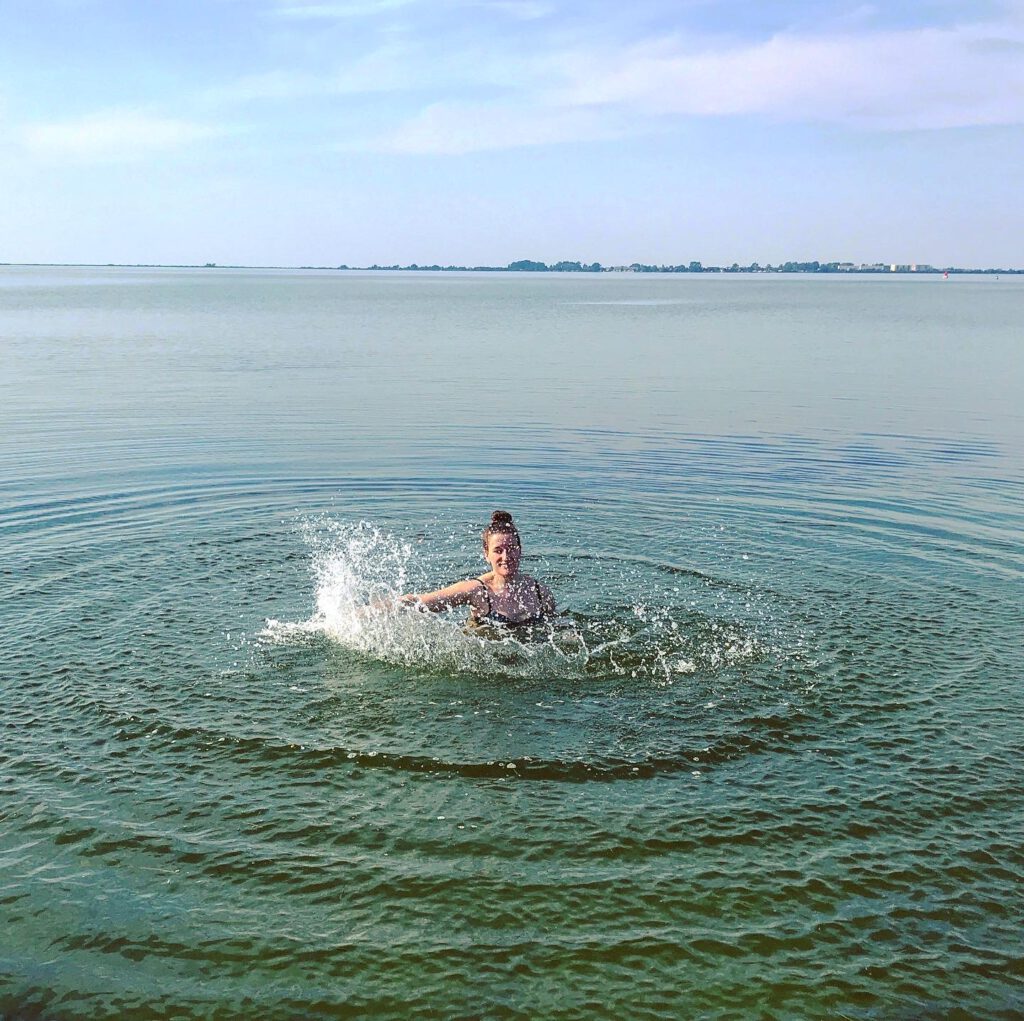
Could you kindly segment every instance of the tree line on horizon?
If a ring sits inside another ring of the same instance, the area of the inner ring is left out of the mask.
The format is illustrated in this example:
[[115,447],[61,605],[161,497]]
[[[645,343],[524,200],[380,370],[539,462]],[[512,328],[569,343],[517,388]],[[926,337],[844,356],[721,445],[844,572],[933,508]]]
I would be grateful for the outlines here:
[[503,266],[431,265],[411,264],[373,265],[362,267],[339,265],[337,270],[468,272],[573,272],[591,273],[614,272],[658,273],[836,273],[905,273],[928,274],[945,273],[1022,274],[1024,269],[970,269],[959,267],[899,266],[894,271],[889,263],[856,266],[851,263],[810,261],[804,262],[787,261],[783,263],[761,265],[757,261],[745,266],[734,262],[730,266],[704,265],[698,261],[675,265],[634,263],[620,266],[604,266],[598,262],[587,263],[565,260],[550,264],[540,261],[524,259],[515,261]]
[[789,262],[761,265],[756,262],[746,265],[734,263],[729,266],[704,265],[697,261],[675,265],[659,265],[636,263],[628,265],[604,266],[597,262],[562,261],[552,264],[531,260],[519,260],[503,266],[419,264],[354,266],[343,264],[335,266],[319,265],[271,265],[202,263],[29,263],[0,261],[0,266],[104,267],[108,268],[247,269],[389,271],[479,272],[583,272],[590,273],[613,272],[663,273],[802,273],[952,275],[1024,275],[1024,268],[997,268],[939,267],[928,265],[855,264],[836,262]]

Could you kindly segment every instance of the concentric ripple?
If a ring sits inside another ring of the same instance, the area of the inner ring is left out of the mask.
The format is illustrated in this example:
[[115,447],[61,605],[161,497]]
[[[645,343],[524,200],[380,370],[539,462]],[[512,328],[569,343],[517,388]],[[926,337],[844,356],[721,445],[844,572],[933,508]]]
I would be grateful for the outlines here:
[[[827,515],[783,496],[761,509],[742,495],[715,521],[696,516],[682,543],[653,558],[608,528],[603,551],[573,542],[581,520],[606,521],[614,493],[570,525],[548,520],[529,566],[554,584],[565,610],[549,631],[526,640],[468,634],[456,617],[365,609],[370,600],[470,571],[472,543],[456,520],[383,525],[315,508],[336,485],[331,480],[220,480],[191,489],[137,486],[56,505],[14,506],[2,524],[20,539],[11,574],[19,615],[7,618],[5,779],[3,912],[16,941],[4,958],[13,1011],[98,1016],[114,1011],[200,1015],[243,991],[257,1013],[328,1015],[335,1007],[398,1016],[381,964],[417,987],[424,1018],[470,1000],[488,961],[485,1003],[494,1016],[525,1016],[531,1002],[571,1017],[599,994],[623,1005],[636,988],[676,990],[657,1013],[692,1007],[725,1017],[736,995],[779,1016],[833,1009],[875,1017],[895,1003],[941,1004],[933,954],[960,962],[959,985],[994,1013],[1013,1013],[1013,998],[993,999],[1020,919],[1007,895],[1021,879],[1015,721],[990,713],[994,689],[1003,705],[1020,701],[1009,672],[1018,620],[986,563],[1013,572],[1020,550],[977,529],[954,550],[940,532],[886,507],[831,498]],[[859,961],[818,990],[800,978],[812,961],[839,948]],[[780,975],[769,1003],[724,978],[766,962]],[[939,557],[962,568],[933,577],[932,544],[945,545]],[[653,484],[647,513],[672,513],[667,496]],[[370,486],[361,508],[380,517],[380,498]],[[183,977],[210,976],[199,996]],[[758,552],[755,536],[771,532],[772,549]],[[870,562],[888,561],[884,583]]]
[[[862,321],[857,340],[892,368],[969,320],[979,365],[991,366],[1020,310],[1003,291],[930,291],[927,302],[885,286],[807,288],[612,280],[592,282],[406,279],[305,275],[151,273],[46,287],[42,270],[0,295],[20,385],[0,382],[0,636],[0,1016],[14,1018],[166,1018],[1021,1017],[1023,649],[1024,483],[1016,419],[997,378],[961,428],[938,429],[929,410],[942,375],[906,373],[872,404],[855,388],[862,362],[825,329]],[[499,505],[517,514],[528,569],[556,591],[559,617],[530,635],[467,633],[462,617],[389,609],[390,597],[480,573],[479,524]],[[480,351],[512,341],[526,346],[516,403],[480,414]],[[780,393],[766,347],[793,373],[831,342],[832,391]],[[737,422],[751,408],[749,428],[716,428],[715,406],[726,401]],[[753,338],[736,362],[737,331]]]

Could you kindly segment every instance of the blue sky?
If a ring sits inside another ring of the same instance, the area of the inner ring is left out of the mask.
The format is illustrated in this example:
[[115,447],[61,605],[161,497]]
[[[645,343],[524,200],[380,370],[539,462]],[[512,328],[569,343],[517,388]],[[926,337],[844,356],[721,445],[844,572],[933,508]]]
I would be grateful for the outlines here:
[[730,0],[319,0],[0,0],[0,261],[206,262],[257,264],[504,263],[514,259],[740,263],[810,259],[1024,267],[1024,2],[869,3]]

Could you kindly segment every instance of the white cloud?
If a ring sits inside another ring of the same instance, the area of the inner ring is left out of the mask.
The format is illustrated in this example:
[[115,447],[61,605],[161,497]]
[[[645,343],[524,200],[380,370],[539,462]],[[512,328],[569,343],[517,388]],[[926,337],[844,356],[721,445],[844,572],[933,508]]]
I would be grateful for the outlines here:
[[154,152],[178,149],[199,141],[222,134],[223,130],[202,123],[151,115],[140,111],[117,110],[97,113],[73,120],[29,125],[23,129],[22,139],[26,147],[36,155],[94,161],[123,161],[144,157]]
[[491,103],[470,100],[433,102],[370,147],[400,153],[455,153],[620,137],[665,129],[674,119],[757,116],[776,121],[819,121],[877,130],[919,130],[1024,123],[1024,27],[1009,18],[1001,23],[894,31],[779,34],[760,42],[740,44],[733,40],[675,36],[633,45],[541,52],[514,61],[504,54],[509,89],[504,97]]
[[[331,52],[328,62],[256,73],[191,97],[209,111],[225,104],[270,100],[282,105],[268,116],[322,117],[330,103],[295,105],[310,97],[335,98],[351,124],[368,115],[395,126],[353,148],[396,153],[448,154],[628,137],[669,130],[683,119],[744,116],[782,122],[827,122],[878,130],[912,130],[1024,123],[1024,19],[1007,6],[1001,19],[939,28],[870,29],[874,7],[860,7],[840,21],[753,41],[681,32],[640,42],[618,41],[598,18],[590,42],[565,44],[565,26],[543,20],[552,11],[544,0],[430,0],[471,21],[474,9],[522,19],[515,33],[496,33],[489,18],[487,29],[437,38],[436,30],[385,35],[361,47],[354,37],[352,56]],[[155,150],[174,149],[224,132],[199,121],[163,118],[132,111],[115,111],[73,121],[33,125],[23,135],[32,150],[89,159],[125,159]],[[275,0],[273,10],[282,16],[303,19],[367,16],[402,9],[428,10],[425,0]],[[388,98],[369,105],[359,97],[386,93]]]
[[916,129],[1024,122],[1024,64],[1020,51],[1024,35],[1010,26],[927,29],[827,36],[779,35],[758,44],[694,48],[674,39],[630,48],[619,53],[567,53],[560,58],[566,82],[551,98],[571,106],[624,106],[643,114],[705,116],[760,114],[783,120],[824,120],[889,129]]

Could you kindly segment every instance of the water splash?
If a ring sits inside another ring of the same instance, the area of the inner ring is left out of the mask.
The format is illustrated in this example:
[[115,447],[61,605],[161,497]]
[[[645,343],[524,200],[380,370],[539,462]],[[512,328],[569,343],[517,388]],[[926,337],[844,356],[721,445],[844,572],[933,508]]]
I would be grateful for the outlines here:
[[[417,551],[414,544],[398,538],[369,522],[349,523],[321,517],[306,520],[300,528],[311,549],[316,610],[308,620],[296,623],[268,620],[260,638],[270,644],[295,644],[325,638],[350,652],[379,661],[441,673],[497,674],[525,678],[554,677],[573,679],[622,677],[643,678],[670,684],[681,677],[754,662],[781,650],[740,622],[710,615],[678,599],[658,604],[619,602],[562,613],[546,625],[515,632],[499,627],[468,628],[461,610],[436,615],[397,605],[398,596],[416,586],[423,573],[444,576],[442,567]],[[647,594],[664,597],[649,578]]]

